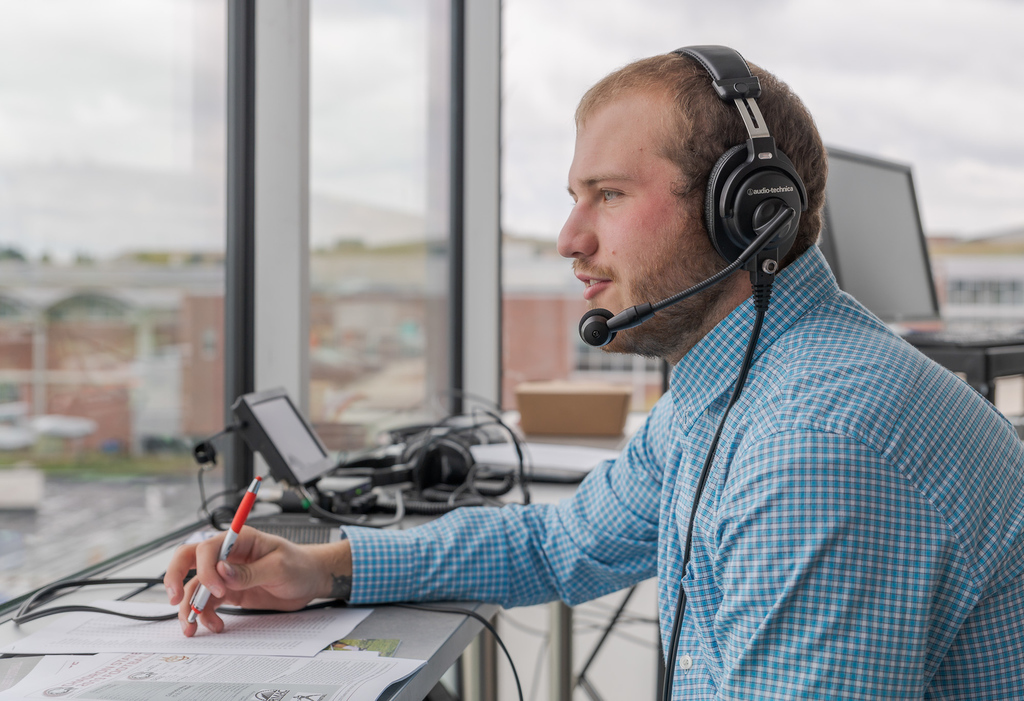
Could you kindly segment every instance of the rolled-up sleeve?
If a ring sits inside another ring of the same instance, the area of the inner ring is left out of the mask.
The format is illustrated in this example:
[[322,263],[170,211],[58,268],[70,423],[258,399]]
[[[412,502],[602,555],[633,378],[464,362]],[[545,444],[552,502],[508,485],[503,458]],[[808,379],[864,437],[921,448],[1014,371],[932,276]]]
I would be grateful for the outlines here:
[[651,577],[656,573],[660,469],[646,442],[650,421],[636,434],[616,461],[601,463],[581,484],[573,496],[556,504],[508,505],[500,508],[464,507],[417,528],[401,531],[345,527],[353,552],[353,603],[417,600],[483,600],[509,607],[561,599],[572,605],[611,592]]

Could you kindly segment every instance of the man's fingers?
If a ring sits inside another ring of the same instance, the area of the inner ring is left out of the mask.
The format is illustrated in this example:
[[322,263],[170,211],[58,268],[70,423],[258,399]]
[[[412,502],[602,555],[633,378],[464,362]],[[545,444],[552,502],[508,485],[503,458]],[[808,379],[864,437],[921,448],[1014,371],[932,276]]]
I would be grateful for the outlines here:
[[193,637],[198,629],[199,624],[216,633],[222,632],[224,628],[224,622],[216,612],[217,606],[221,603],[220,599],[212,596],[207,602],[202,611],[197,617],[196,621],[189,623],[188,618],[191,611],[191,604],[192,598],[199,585],[198,580],[194,578],[186,585],[183,598],[179,604],[178,619],[185,637]]
[[207,629],[215,633],[221,633],[224,628],[224,622],[216,612],[217,605],[211,600],[204,609],[202,613],[198,616],[198,621]]
[[163,580],[170,604],[175,605],[180,602],[184,590],[183,583],[187,572],[194,567],[195,559],[195,544],[187,544],[179,547],[176,551],[165,573]]
[[224,536],[222,535],[207,540],[196,546],[195,560],[196,562],[197,578],[204,584],[214,597],[223,597],[225,592],[225,584],[217,570],[217,565]]
[[190,605],[191,598],[198,585],[198,581],[194,579],[184,587],[184,594],[178,605],[179,605],[178,618],[182,628],[183,633],[188,637],[194,635],[197,627],[196,623],[188,623],[188,616],[191,610]]
[[[171,601],[179,606],[178,616],[184,635],[191,637],[196,634],[198,624],[217,634],[225,629],[225,622],[216,612],[216,606],[226,602],[246,606],[282,608],[289,610],[300,607],[305,602],[301,595],[293,595],[287,585],[283,599],[279,590],[283,583],[288,585],[295,574],[295,546],[282,539],[263,535],[250,528],[244,528],[231,553],[230,562],[219,560],[223,537],[215,537],[175,554],[173,566],[169,568],[165,581]],[[210,592],[210,598],[193,623],[188,623],[192,598],[201,583]],[[179,584],[187,567],[193,561],[197,575],[183,587]]]

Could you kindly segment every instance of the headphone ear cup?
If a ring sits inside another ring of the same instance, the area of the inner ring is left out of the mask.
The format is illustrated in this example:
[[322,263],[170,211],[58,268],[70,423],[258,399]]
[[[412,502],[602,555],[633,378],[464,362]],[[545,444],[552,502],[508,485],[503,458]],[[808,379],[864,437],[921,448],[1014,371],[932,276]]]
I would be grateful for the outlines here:
[[781,206],[788,206],[797,213],[795,218],[765,248],[777,250],[780,258],[785,256],[796,237],[800,212],[806,209],[806,193],[802,182],[788,158],[780,150],[770,166],[751,162],[749,145],[736,145],[721,156],[711,171],[705,196],[705,219],[709,236],[714,247],[727,263],[735,262],[758,236],[758,230]]
[[726,151],[717,161],[709,174],[705,196],[704,216],[707,233],[716,251],[730,264],[739,258],[744,249],[735,245],[730,239],[719,211],[723,191],[730,175],[746,162],[747,148],[745,144],[739,144]]
[[466,443],[454,434],[449,434],[438,437],[432,441],[424,452],[417,471],[412,476],[419,491],[441,484],[457,486],[465,482],[474,464],[474,460]]

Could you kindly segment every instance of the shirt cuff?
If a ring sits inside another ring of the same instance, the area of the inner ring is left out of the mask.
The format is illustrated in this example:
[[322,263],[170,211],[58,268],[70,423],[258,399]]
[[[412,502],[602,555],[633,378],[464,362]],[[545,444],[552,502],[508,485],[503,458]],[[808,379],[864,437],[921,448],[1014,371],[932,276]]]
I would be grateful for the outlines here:
[[422,570],[424,560],[421,541],[414,529],[402,531],[387,530],[353,526],[344,526],[341,532],[350,541],[352,560],[352,587],[348,601],[353,604],[378,603],[413,600],[422,597]]

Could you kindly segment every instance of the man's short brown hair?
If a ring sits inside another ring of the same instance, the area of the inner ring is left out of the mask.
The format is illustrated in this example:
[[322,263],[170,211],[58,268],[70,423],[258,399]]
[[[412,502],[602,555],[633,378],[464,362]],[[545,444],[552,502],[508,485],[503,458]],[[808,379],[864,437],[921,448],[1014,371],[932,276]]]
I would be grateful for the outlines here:
[[[704,228],[704,201],[708,177],[715,163],[729,148],[746,142],[748,135],[735,104],[721,100],[713,89],[711,75],[692,58],[675,54],[666,54],[639,60],[611,73],[596,84],[582,97],[576,112],[577,131],[595,110],[621,97],[631,94],[660,94],[668,96],[676,108],[666,119],[665,138],[660,154],[680,167],[682,178],[681,187],[677,194],[683,199],[689,216]],[[808,209],[801,216],[798,232],[792,248],[782,263],[786,266],[816,242],[821,228],[827,169],[827,156],[813,119],[801,101],[785,84],[770,73],[752,64],[748,64],[752,74],[759,78],[762,93],[757,102],[769,130],[781,151],[789,157],[807,189]]]

